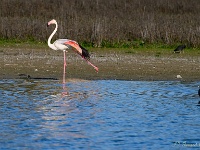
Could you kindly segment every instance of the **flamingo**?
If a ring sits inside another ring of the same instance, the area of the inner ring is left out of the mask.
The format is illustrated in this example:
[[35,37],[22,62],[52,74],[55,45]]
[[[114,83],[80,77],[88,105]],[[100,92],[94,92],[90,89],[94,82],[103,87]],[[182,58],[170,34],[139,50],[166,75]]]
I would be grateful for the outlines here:
[[86,60],[88,64],[92,66],[98,73],[98,69],[99,68],[94,65],[89,61],[90,57],[89,52],[83,47],[75,41],[74,40],[66,39],[60,39],[56,40],[53,44],[51,44],[51,40],[54,35],[57,31],[58,27],[57,21],[54,19],[50,21],[47,24],[47,26],[50,26],[51,24],[55,24],[55,28],[51,35],[49,36],[48,41],[48,45],[51,49],[56,50],[62,50],[64,55],[64,59],[63,76],[63,84],[65,84],[65,73],[66,63],[66,59],[65,52],[69,49],[74,48],[73,50],[77,53],[84,59]]

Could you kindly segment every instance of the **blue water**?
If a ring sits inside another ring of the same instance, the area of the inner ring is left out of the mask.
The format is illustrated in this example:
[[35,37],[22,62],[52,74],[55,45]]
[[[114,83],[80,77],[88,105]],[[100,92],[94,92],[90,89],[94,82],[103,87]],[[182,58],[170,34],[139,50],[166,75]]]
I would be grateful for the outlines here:
[[196,106],[200,99],[197,94],[199,82],[160,81],[154,81],[150,82],[144,81],[112,81],[108,80],[86,81],[70,81],[66,85],[69,96],[62,96],[62,86],[59,81],[44,81],[40,80],[36,81],[14,80],[0,80],[0,149],[90,149],[111,150],[115,149],[119,150],[140,149],[183,149],[191,148],[196,149],[200,148],[200,106]]

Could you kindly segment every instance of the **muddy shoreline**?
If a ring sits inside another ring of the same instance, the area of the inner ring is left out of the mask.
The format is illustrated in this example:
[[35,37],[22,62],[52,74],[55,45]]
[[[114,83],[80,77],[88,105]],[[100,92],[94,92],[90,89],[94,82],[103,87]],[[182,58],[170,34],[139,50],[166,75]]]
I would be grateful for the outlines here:
[[[171,54],[173,53],[158,55],[154,53],[130,53],[117,51],[113,50],[105,51],[99,51],[91,51],[91,62],[100,68],[97,74],[94,69],[90,66],[79,56],[73,52],[68,51],[67,58],[66,79],[72,79],[72,78],[88,80],[125,80],[148,81],[176,80],[191,81],[200,81],[200,60],[198,56],[192,56],[185,54]],[[41,79],[45,78],[50,79],[55,79],[62,80],[63,64],[63,51],[53,51],[47,48],[42,49],[24,48],[10,48],[0,47],[0,79],[17,79],[23,77],[19,75],[29,76],[34,79]],[[181,75],[182,79],[176,79],[177,75]]]

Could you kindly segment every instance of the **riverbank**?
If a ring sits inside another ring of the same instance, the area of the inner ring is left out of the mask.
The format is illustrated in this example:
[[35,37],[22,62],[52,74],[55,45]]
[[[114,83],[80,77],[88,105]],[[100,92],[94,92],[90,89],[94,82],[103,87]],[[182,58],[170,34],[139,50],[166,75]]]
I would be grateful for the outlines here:
[[[100,68],[97,74],[94,69],[90,66],[79,56],[73,52],[69,51],[67,54],[67,61],[66,78],[68,79],[75,78],[89,80],[105,80],[109,79],[114,80],[143,80],[147,81],[170,80],[198,81],[200,80],[200,65],[199,52],[190,52],[186,50],[184,53],[178,54],[174,54],[173,51],[164,49],[157,50],[153,50],[145,49],[146,50],[128,49],[123,50],[115,49],[90,49],[91,57],[91,62]],[[55,51],[51,50],[47,47],[41,47],[37,48],[31,47],[24,47],[20,46],[10,47],[0,46],[0,79],[21,78],[27,75],[32,78],[40,79],[44,78],[51,79],[62,79],[63,65],[63,51]],[[177,79],[177,75],[181,75],[182,79]]]

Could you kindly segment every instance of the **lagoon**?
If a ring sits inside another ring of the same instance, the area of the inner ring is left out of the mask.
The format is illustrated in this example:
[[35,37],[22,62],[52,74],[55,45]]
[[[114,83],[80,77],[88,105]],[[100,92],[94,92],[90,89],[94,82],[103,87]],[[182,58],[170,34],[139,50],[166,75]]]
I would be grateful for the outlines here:
[[41,80],[5,79],[0,81],[0,149],[106,149],[167,149],[200,148],[200,141],[199,137],[200,129],[200,108],[197,104],[200,99],[197,93],[200,82],[162,81],[133,81],[111,80],[73,80],[66,83],[66,90],[70,94],[66,96],[62,95],[63,90],[60,81],[50,80]]

